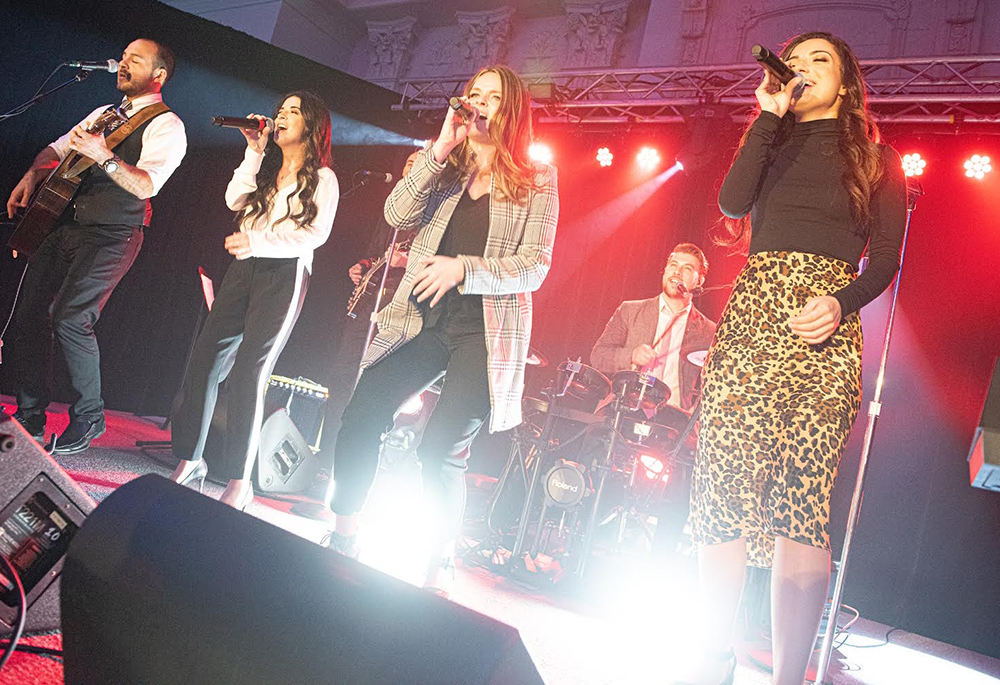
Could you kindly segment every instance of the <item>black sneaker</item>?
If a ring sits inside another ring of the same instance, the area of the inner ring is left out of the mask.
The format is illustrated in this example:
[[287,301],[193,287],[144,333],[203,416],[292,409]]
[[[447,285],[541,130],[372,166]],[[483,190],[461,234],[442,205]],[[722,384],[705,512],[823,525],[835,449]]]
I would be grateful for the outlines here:
[[73,418],[67,428],[55,441],[51,451],[56,455],[66,455],[78,453],[87,449],[92,441],[103,435],[106,431],[105,417],[102,415],[95,420],[79,417]]
[[26,414],[18,410],[14,413],[12,418],[21,424],[33,439],[40,443],[44,442],[46,421],[46,415],[44,412],[40,414]]

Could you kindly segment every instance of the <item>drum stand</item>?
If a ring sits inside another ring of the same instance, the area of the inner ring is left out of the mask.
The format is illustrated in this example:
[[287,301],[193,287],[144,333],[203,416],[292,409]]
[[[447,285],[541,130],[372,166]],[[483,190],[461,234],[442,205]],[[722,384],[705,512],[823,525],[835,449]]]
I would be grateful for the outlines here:
[[603,527],[618,517],[618,528],[615,541],[619,548],[623,543],[628,521],[630,518],[642,528],[648,540],[653,540],[653,532],[640,514],[636,506],[636,499],[634,490],[636,475],[640,467],[639,456],[634,454],[631,458],[632,466],[631,473],[624,492],[624,500],[622,504],[614,507],[608,515],[598,523],[596,527]]
[[864,481],[876,424],[881,410],[881,396],[902,271],[910,223],[916,201],[924,192],[916,180],[910,179],[907,184],[907,211],[901,250],[899,268],[894,284],[886,326],[883,346],[873,399],[869,404],[868,421],[864,438],[857,477],[847,522],[847,526],[841,554],[837,576],[831,601],[830,617],[824,634],[816,672],[815,685],[827,682],[826,677],[833,650],[833,642],[836,631],[848,561],[855,526],[859,518],[863,495]]
[[[532,465],[527,467],[526,460],[519,449],[513,451],[502,480],[507,476],[515,456],[519,456],[521,472],[526,479],[527,490],[518,525],[518,529],[511,555],[514,560],[522,557],[532,504],[537,490],[541,472],[541,467],[544,457],[562,448],[548,449],[555,418],[555,410],[559,399],[565,395],[575,377],[582,370],[582,364],[578,358],[577,362],[567,361],[568,375],[560,388],[554,388],[549,398],[549,404],[545,422],[537,443],[539,447]],[[495,498],[490,507],[490,515],[495,505]],[[501,482],[498,480],[497,493],[501,490]],[[541,523],[537,528],[541,529]]]
[[[582,552],[574,572],[580,578],[586,573],[586,566],[592,551],[594,535],[598,526],[597,518],[608,474],[613,471],[615,450],[621,437],[620,429],[624,411],[637,411],[641,406],[647,389],[651,384],[644,381],[634,407],[626,405],[626,398],[617,394],[614,404],[614,417],[609,432],[606,449],[603,458],[596,468],[599,473],[595,496],[592,503],[592,507],[584,533]],[[619,545],[624,535],[628,517],[632,515],[632,490],[637,469],[635,464],[624,495],[626,499],[620,510],[613,511],[600,525],[608,524],[616,516],[620,516],[617,540]]]

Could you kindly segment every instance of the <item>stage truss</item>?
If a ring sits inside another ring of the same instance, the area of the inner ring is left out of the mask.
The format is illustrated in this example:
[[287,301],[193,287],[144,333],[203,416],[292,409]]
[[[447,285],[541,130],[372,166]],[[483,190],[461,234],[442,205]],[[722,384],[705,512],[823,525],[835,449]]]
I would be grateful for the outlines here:
[[[694,66],[654,69],[570,70],[546,74],[528,74],[523,77],[533,90],[539,123],[679,123],[693,116],[731,117],[741,121],[755,102],[753,93],[761,79],[759,66],[752,64]],[[862,62],[870,104],[880,122],[942,124],[1000,124],[1000,55],[871,59]],[[417,113],[443,110],[450,96],[460,95],[469,75],[448,77],[404,80],[398,84],[402,99],[392,109]]]

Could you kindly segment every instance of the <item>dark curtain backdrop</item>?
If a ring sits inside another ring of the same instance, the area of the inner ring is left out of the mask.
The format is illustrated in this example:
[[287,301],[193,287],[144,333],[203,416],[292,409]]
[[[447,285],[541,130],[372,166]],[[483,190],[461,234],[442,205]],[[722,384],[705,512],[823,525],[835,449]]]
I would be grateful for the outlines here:
[[[362,168],[398,171],[412,147],[377,144],[401,137],[389,107],[397,98],[390,92],[269,45],[241,33],[155,3],[58,2],[44,1],[0,8],[0,24],[9,28],[2,48],[2,111],[30,98],[46,76],[63,60],[117,58],[129,40],[146,35],[169,44],[177,55],[177,73],[164,90],[165,100],[185,122],[189,147],[183,163],[153,201],[154,218],[137,261],[108,304],[98,325],[105,399],[109,407],[164,416],[179,384],[189,343],[198,325],[202,298],[197,268],[202,265],[218,286],[231,257],[222,248],[224,236],[235,229],[232,213],[224,206],[223,193],[245,145],[239,132],[210,126],[211,115],[271,111],[282,93],[302,87],[317,91],[331,107],[334,124],[335,165],[344,195],[349,190],[354,172]],[[337,345],[336,325],[351,288],[345,271],[361,254],[365,240],[357,235],[371,225],[370,216],[379,211],[387,187],[365,186],[342,201],[331,240],[317,253],[311,287],[301,319],[275,372],[323,380],[328,372],[326,365]],[[0,123],[0,145],[3,151],[0,180],[4,201],[36,153],[100,104],[118,100],[112,76],[99,72],[58,92],[19,117]],[[6,315],[25,260],[13,260],[6,249],[0,257],[0,300]],[[73,70],[61,69],[51,86],[71,76]],[[54,378],[66,398],[64,373]]]
[[[885,131],[899,151],[917,150],[931,161],[924,182],[927,192],[915,214],[900,293],[900,307],[846,597],[864,616],[1000,658],[1000,545],[996,545],[1000,495],[970,489],[965,458],[987,387],[989,370],[1000,349],[1000,233],[994,225],[1000,188],[997,176],[977,185],[960,176],[962,159],[978,149],[1000,159],[996,137],[924,136],[904,127]],[[214,131],[205,122],[210,114],[258,111],[284,91],[304,84],[322,93],[339,117],[336,139],[347,143],[353,120],[423,137],[433,131],[409,129],[390,114],[391,94],[238,33],[150,2],[133,2],[121,9],[108,2],[43,3],[0,9],[0,25],[11,27],[2,46],[2,110],[28,97],[56,63],[69,58],[99,59],[116,55],[131,38],[144,33],[171,43],[180,57],[178,76],[164,93],[187,124],[191,145],[185,162],[154,202],[155,217],[137,264],[111,300],[99,325],[107,400],[110,408],[163,414],[180,380],[182,362],[199,313],[199,263],[218,281],[229,261],[221,245],[233,222],[222,201],[223,189],[242,154],[239,133]],[[559,165],[562,214],[551,273],[537,296],[533,343],[554,365],[568,357],[584,358],[621,300],[648,297],[658,292],[661,268],[672,245],[689,240],[706,246],[712,268],[706,285],[731,283],[744,261],[710,245],[709,231],[719,217],[714,199],[740,131],[736,124],[712,132],[700,162],[657,186],[635,172],[632,159],[641,145],[657,145],[667,167],[688,141],[687,129],[535,127],[537,136],[553,144]],[[388,188],[370,186],[342,202],[331,241],[318,251],[307,306],[276,371],[326,382],[350,287],[345,270],[359,257]],[[17,119],[0,124],[0,187],[5,197],[37,151],[114,93],[109,77],[98,74]],[[888,294],[865,308],[865,404],[842,464],[834,502],[833,546],[840,546],[881,346]],[[382,145],[337,145],[337,171],[344,187],[358,168],[398,171],[409,149]],[[484,436],[473,449],[474,469],[499,471],[507,436]],[[6,312],[20,266],[3,254],[0,299]],[[727,291],[701,296],[695,303],[713,320],[723,312]],[[528,391],[535,394],[552,377],[551,368],[528,371]],[[602,171],[593,160],[597,147],[612,146],[616,164]]]

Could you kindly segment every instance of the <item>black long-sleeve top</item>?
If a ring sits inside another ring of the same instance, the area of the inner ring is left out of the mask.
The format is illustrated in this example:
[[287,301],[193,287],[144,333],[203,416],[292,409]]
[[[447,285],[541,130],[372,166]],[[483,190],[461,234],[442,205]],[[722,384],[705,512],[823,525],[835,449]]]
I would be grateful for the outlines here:
[[751,214],[751,237],[749,252],[794,251],[823,255],[852,264],[856,269],[867,243],[869,247],[869,262],[864,272],[849,285],[832,294],[840,302],[843,317],[858,310],[875,298],[888,287],[897,271],[905,222],[906,200],[905,176],[897,153],[888,146],[882,146],[884,175],[872,195],[870,205],[871,220],[861,227],[851,216],[849,194],[843,182],[845,160],[838,148],[837,120],[825,119],[795,124],[786,141],[775,142],[781,119],[770,112],[763,112],[750,128],[749,135],[722,184],[719,196],[720,209],[727,217],[736,218]]

